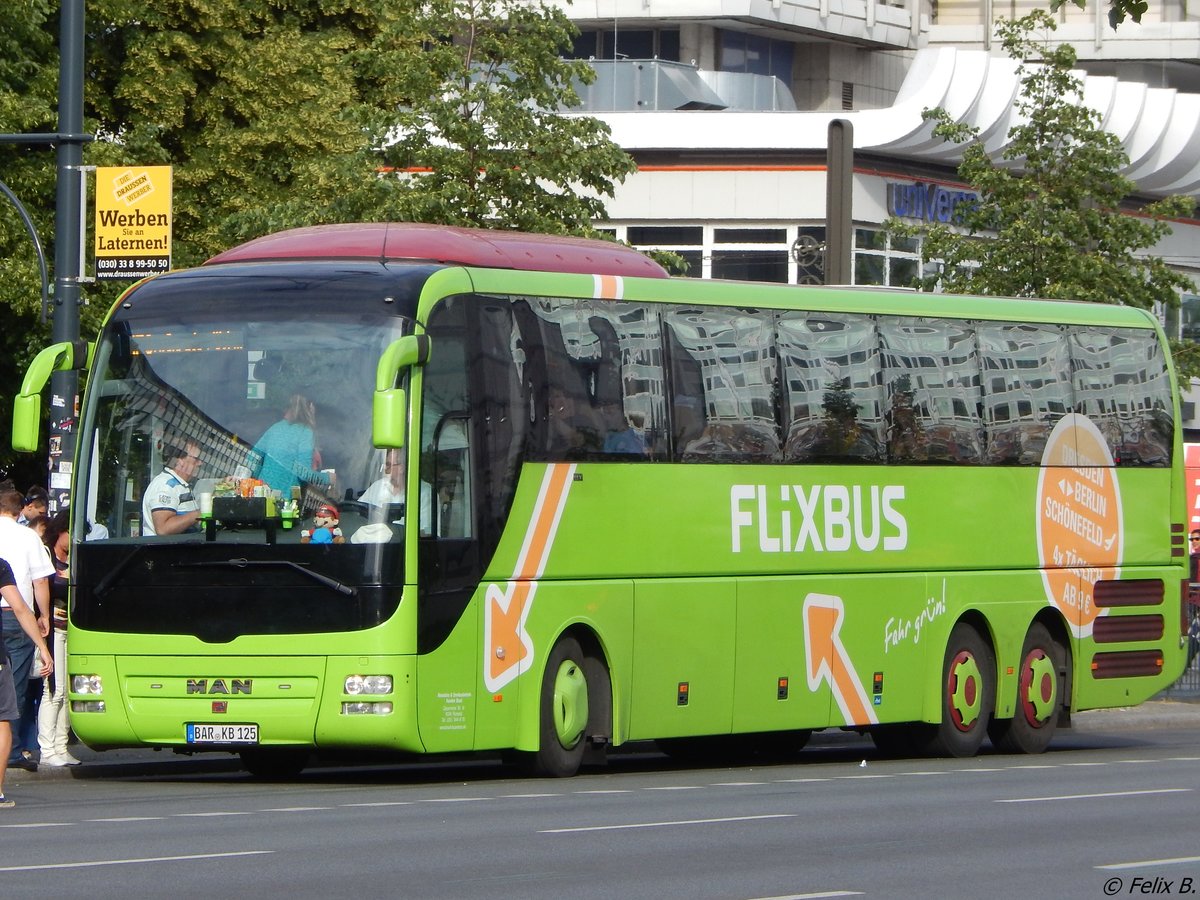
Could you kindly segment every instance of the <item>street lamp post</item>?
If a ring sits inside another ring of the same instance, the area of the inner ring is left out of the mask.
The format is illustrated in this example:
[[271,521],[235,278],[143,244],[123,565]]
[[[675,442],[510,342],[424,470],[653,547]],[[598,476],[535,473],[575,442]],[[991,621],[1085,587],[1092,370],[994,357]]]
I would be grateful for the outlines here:
[[[86,231],[83,221],[83,145],[94,138],[83,132],[83,89],[85,21],[84,0],[62,0],[60,32],[59,131],[51,134],[0,134],[0,144],[36,144],[56,147],[55,276],[52,310],[52,341],[78,342],[80,335],[81,282],[83,277],[83,241]],[[49,466],[50,511],[55,511],[70,504],[70,486],[76,449],[78,376],[75,371],[53,372],[51,379]],[[43,312],[45,307],[45,275],[40,243],[30,219],[15,196],[6,190],[6,194],[22,213],[43,267]]]

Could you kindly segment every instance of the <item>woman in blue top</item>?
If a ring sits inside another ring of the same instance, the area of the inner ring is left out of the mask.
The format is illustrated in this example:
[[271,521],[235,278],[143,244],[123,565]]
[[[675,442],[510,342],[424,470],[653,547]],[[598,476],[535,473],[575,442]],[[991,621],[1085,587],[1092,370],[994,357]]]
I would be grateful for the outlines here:
[[256,476],[286,499],[290,497],[292,488],[306,483],[326,488],[330,487],[330,479],[326,474],[314,470],[314,434],[316,422],[315,404],[303,395],[298,393],[292,395],[283,413],[283,418],[268,428],[253,449],[251,457],[257,459]]

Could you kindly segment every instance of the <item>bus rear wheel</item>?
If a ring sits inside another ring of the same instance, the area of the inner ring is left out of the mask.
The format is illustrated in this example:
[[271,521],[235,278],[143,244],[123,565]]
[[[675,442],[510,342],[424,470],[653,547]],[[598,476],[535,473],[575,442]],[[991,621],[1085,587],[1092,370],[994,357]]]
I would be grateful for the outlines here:
[[961,758],[975,755],[983,741],[994,709],[995,687],[995,667],[993,655],[988,645],[974,628],[964,623],[958,623],[951,632],[944,659],[942,679],[942,718],[925,749],[928,755]]
[[1065,695],[1066,652],[1041,623],[1034,623],[1028,631],[1022,649],[1018,681],[1016,706],[1013,718],[995,720],[989,730],[989,735],[997,749],[1006,753],[1039,754],[1046,749],[1056,730]]
[[564,637],[556,643],[548,659],[543,679],[540,706],[539,748],[532,761],[535,774],[553,777],[569,777],[577,772],[583,760],[590,712],[588,680],[584,654],[578,641],[571,637]]

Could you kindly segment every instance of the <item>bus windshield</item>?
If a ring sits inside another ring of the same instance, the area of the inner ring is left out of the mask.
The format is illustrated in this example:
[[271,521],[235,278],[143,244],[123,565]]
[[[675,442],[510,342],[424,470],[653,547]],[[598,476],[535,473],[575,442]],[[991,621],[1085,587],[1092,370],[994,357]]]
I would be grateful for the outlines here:
[[376,290],[323,294],[308,281],[247,279],[242,291],[223,278],[219,291],[205,291],[205,277],[175,285],[166,277],[133,291],[100,337],[85,414],[91,446],[80,448],[87,475],[88,518],[93,534],[77,562],[76,620],[102,630],[196,633],[208,639],[226,640],[242,633],[320,632],[368,627],[386,618],[398,600],[405,520],[403,451],[374,448],[371,437],[371,403],[377,362],[388,344],[412,329],[410,306]]

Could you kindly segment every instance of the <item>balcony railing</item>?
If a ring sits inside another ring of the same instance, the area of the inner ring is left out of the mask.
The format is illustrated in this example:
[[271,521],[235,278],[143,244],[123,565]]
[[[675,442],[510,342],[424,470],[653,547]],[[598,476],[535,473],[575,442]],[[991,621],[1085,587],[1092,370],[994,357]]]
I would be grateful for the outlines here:
[[622,59],[589,61],[598,75],[592,85],[575,84],[582,102],[576,109],[590,112],[735,109],[764,111],[797,109],[787,87],[777,77],[742,73],[702,71],[693,66],[671,61]]

